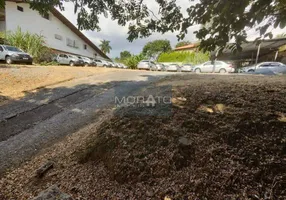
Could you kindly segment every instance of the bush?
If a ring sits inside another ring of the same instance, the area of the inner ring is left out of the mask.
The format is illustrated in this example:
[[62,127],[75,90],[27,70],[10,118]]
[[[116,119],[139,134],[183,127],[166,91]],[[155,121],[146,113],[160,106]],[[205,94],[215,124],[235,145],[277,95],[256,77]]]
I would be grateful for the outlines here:
[[167,53],[163,53],[159,56],[158,61],[159,62],[178,62],[195,64],[199,64],[209,60],[209,53],[197,52],[185,52],[175,51],[173,52]]
[[33,56],[34,60],[34,62],[40,62],[45,61],[50,57],[51,51],[45,44],[44,36],[27,32],[22,32],[21,28],[19,28],[14,32],[7,32],[4,36],[5,43],[9,44],[9,45],[17,47],[28,53]]
[[140,61],[145,59],[145,57],[141,54],[137,55],[134,55],[122,61],[126,66],[128,66],[129,69],[137,69],[137,66]]

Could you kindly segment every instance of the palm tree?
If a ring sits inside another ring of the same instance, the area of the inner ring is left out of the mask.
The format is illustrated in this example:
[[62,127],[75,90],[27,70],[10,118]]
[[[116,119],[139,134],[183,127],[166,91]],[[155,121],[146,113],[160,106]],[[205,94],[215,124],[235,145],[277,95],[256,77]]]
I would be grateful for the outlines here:
[[106,53],[110,53],[110,50],[112,50],[112,47],[110,45],[110,41],[106,40],[101,40],[100,42],[102,43],[98,46],[102,49],[100,50],[105,53],[106,55]]

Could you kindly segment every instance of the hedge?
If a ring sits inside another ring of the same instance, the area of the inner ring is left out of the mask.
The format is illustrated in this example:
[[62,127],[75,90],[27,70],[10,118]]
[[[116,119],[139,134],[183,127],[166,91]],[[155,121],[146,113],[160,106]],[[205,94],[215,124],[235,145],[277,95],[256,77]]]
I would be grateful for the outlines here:
[[177,51],[173,51],[175,52],[163,53],[161,54],[158,59],[158,62],[178,62],[195,64],[199,64],[209,60],[209,53],[197,52],[190,52],[182,51],[184,52]]

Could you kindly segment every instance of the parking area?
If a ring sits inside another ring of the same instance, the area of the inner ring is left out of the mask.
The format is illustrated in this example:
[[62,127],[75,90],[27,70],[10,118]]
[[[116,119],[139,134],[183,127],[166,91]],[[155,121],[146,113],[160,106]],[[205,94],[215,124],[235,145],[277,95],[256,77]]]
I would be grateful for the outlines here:
[[97,74],[107,73],[118,69],[111,68],[89,67],[80,67],[58,66],[47,66],[25,65],[12,65],[0,64],[0,104],[4,102],[9,99],[13,99],[22,97],[28,93],[32,93],[38,89],[55,84],[79,78],[81,78]]

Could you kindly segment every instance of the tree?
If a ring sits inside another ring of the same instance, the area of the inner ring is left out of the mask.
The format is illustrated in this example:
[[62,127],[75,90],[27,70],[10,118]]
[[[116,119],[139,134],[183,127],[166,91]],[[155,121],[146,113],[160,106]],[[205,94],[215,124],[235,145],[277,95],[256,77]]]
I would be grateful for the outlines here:
[[154,40],[156,41],[149,42],[145,45],[142,51],[142,54],[145,56],[150,57],[154,56],[159,53],[163,52],[167,52],[172,50],[169,40]]
[[[260,39],[268,37],[273,38],[272,33],[268,31],[271,26],[283,28],[286,26],[286,2],[282,0],[243,0],[237,1],[215,0],[203,0],[190,2],[188,6],[184,6],[185,11],[179,6],[175,0],[159,0],[155,1],[159,10],[155,11],[147,5],[147,0],[134,1],[134,0],[119,1],[111,0],[75,0],[74,3],[74,12],[77,13],[77,20],[79,29],[84,30],[100,30],[99,23],[99,18],[102,14],[106,16],[110,15],[112,19],[117,21],[119,25],[124,26],[129,25],[128,40],[132,41],[135,39],[149,36],[154,32],[166,33],[167,31],[178,32],[177,39],[182,40],[188,32],[188,28],[194,25],[202,25],[200,29],[195,32],[197,38],[201,41],[200,46],[203,50],[211,51],[218,47],[226,47],[227,42],[231,39],[235,40],[236,44],[230,47],[240,50],[240,44],[247,38],[246,29],[256,27],[260,32],[261,37],[256,39]],[[31,8],[38,10],[42,14],[46,12],[53,6],[59,6],[62,10],[64,0],[48,0],[44,1],[30,1]],[[1,1],[0,7],[4,5],[5,1]],[[183,16],[183,12],[188,14]],[[210,24],[206,26],[203,25]]]
[[120,53],[120,59],[123,60],[124,60],[132,56],[130,52],[128,51],[124,51]]
[[182,42],[178,42],[175,47],[177,48],[183,46],[190,44],[192,43],[189,41],[180,41]]
[[106,53],[110,53],[110,50],[112,50],[112,47],[110,45],[110,41],[106,40],[102,40],[100,41],[101,43],[99,46],[102,52],[106,54]]

